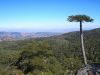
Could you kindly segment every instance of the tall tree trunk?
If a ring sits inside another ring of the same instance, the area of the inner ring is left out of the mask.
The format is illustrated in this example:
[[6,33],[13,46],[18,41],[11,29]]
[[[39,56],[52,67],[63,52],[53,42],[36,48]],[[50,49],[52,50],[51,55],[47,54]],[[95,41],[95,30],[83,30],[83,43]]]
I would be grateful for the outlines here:
[[81,48],[83,55],[84,60],[84,64],[87,65],[87,61],[86,54],[84,48],[83,35],[82,25],[82,21],[80,21],[80,38],[81,44]]

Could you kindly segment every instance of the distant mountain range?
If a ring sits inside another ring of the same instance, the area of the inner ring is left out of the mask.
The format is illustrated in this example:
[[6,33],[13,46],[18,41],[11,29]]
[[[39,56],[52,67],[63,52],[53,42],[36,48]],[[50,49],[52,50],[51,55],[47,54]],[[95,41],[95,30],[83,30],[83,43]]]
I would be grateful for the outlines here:
[[[35,32],[29,33],[15,32],[0,32],[0,41],[9,41],[18,40],[22,40],[32,38],[38,38],[44,37],[48,37],[52,38],[50,37],[55,38],[65,38],[69,40],[72,40],[72,37],[74,40],[76,36],[78,40],[79,38],[79,31],[75,31],[73,32],[66,33],[62,34],[64,33],[49,32]],[[98,29],[89,30],[85,30],[84,33],[85,37],[84,35],[85,38],[91,37],[92,38],[93,37],[97,37],[98,36],[99,38],[100,34],[100,28],[96,28]],[[88,37],[88,35],[89,35],[89,36]]]
[[36,32],[28,33],[14,32],[0,32],[0,41],[9,41],[18,40],[22,40],[30,38],[34,38],[47,37],[58,35],[62,34],[61,33],[57,33],[49,32]]

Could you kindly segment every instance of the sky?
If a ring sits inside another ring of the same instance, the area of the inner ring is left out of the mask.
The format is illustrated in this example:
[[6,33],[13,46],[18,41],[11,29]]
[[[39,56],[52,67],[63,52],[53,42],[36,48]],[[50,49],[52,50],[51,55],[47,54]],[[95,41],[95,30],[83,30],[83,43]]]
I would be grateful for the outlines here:
[[0,0],[0,31],[13,31],[30,32],[65,32],[79,30],[79,23],[72,22],[68,22],[67,20],[68,16],[73,15],[81,14],[85,14],[89,16],[94,19],[94,22],[90,23],[83,23],[83,27],[84,31],[86,29],[100,28],[100,23],[99,19],[100,15],[100,0]]

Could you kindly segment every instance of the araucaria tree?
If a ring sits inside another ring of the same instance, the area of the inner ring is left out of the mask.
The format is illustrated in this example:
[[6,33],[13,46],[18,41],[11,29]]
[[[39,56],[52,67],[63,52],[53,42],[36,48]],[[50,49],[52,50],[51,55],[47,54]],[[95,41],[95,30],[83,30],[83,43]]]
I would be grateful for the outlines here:
[[69,16],[68,19],[69,22],[79,22],[80,24],[80,35],[81,47],[82,53],[83,51],[84,64],[87,65],[87,61],[86,54],[84,48],[83,36],[82,23],[85,22],[92,22],[94,20],[92,18],[86,15],[71,15],[73,16]]

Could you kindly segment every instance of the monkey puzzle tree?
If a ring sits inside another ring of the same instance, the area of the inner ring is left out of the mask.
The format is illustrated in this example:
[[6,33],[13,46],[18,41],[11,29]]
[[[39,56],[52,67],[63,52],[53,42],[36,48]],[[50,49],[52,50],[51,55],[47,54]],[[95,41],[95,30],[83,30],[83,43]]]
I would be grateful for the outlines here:
[[87,60],[84,48],[83,36],[82,23],[85,22],[92,22],[94,20],[92,18],[86,15],[71,15],[73,16],[69,16],[67,20],[70,22],[79,22],[80,24],[80,35],[81,47],[83,55],[84,60],[84,64],[87,65]]

